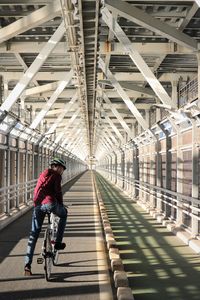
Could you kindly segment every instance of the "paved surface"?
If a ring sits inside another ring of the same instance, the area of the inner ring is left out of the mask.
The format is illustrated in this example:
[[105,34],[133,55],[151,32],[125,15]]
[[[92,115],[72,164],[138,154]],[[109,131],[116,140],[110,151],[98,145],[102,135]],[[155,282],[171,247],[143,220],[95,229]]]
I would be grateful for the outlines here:
[[97,175],[97,184],[106,208],[109,219],[124,265],[135,300],[200,300],[200,255],[194,252],[190,247],[185,244],[176,236],[165,228],[162,224],[158,222],[127,196],[127,197],[118,189],[105,180],[102,176]]
[[91,173],[88,171],[81,176],[64,196],[65,203],[69,206],[69,215],[64,240],[67,244],[67,248],[59,256],[58,266],[54,266],[52,278],[51,282],[46,282],[42,265],[37,265],[36,259],[41,250],[42,238],[39,238],[36,248],[32,270],[34,274],[32,277],[23,277],[24,254],[26,250],[27,239],[29,234],[31,218],[31,211],[23,216],[0,232],[0,300],[7,300],[14,299],[18,300],[31,299],[56,299],[81,300],[87,298],[87,300],[112,300],[112,293],[107,269],[108,269],[100,225],[98,208],[94,194]]

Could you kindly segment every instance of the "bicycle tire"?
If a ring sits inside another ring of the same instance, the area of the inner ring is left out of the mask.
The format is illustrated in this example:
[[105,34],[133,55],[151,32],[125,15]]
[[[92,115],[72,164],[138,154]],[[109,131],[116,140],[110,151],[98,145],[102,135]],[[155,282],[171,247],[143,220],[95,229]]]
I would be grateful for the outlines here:
[[54,248],[53,259],[53,265],[56,266],[58,262],[58,250],[55,250]]
[[51,270],[53,261],[53,257],[51,239],[51,234],[50,229],[47,228],[45,232],[44,243],[44,263],[45,277],[47,281],[49,281],[51,276]]
[[[51,214],[51,223],[52,235],[52,239],[54,242],[55,244],[55,241],[57,233],[58,225],[58,221],[59,221],[57,216],[53,214],[52,216]],[[53,260],[53,265],[56,266],[58,262],[58,254],[59,256],[58,250],[55,249],[53,245],[53,255],[52,262]]]

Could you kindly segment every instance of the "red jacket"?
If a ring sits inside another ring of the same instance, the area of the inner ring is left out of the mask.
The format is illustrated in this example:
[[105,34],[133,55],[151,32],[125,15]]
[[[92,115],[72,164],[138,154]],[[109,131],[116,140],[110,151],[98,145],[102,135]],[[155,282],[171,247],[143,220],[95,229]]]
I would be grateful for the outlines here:
[[34,190],[34,196],[33,200],[34,202],[34,206],[41,205],[39,204],[44,204],[56,202],[63,204],[63,197],[61,189],[61,180],[62,178],[60,174],[59,174],[55,171],[51,169],[47,169],[41,173],[37,182],[37,184]]

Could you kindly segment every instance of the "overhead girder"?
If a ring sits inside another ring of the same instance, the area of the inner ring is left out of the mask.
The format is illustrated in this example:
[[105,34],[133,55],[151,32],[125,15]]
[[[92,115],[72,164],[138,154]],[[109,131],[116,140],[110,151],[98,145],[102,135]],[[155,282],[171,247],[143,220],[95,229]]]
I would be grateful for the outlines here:
[[50,98],[42,109],[35,118],[30,125],[30,128],[35,129],[45,116],[57,99],[67,85],[68,85],[72,78],[73,74],[73,70],[72,70],[68,73],[67,73],[63,80],[59,82],[57,89],[54,91]]
[[124,138],[121,134],[117,127],[115,126],[113,122],[109,117],[109,115],[108,117],[106,114],[105,119],[111,127],[115,133],[122,143],[124,142]]
[[65,132],[70,125],[71,127],[71,125],[78,116],[79,112],[80,114],[80,109],[78,109],[73,115],[67,123],[65,127],[64,127],[62,132],[57,136],[55,142],[58,143],[65,134]]
[[[38,104],[38,108],[45,103],[46,103],[46,97],[51,97],[52,93],[43,93],[37,96],[35,95],[28,98],[26,98],[26,103],[33,106],[33,107],[37,108],[37,104]],[[69,101],[70,98],[73,97],[74,93],[75,93],[75,89],[66,88],[63,92],[59,95],[57,103],[62,103],[64,98],[65,99],[67,99],[64,101]],[[145,94],[129,90],[126,90],[127,95],[131,98],[140,98],[154,99],[158,97],[148,95],[148,98]],[[104,90],[104,93],[111,99],[115,99],[120,98],[119,94],[114,90],[114,91],[107,89],[109,90]],[[36,104],[36,100],[38,101]]]
[[142,116],[128,96],[114,76],[108,68],[106,68],[105,64],[102,59],[99,59],[99,63],[100,67],[104,73],[111,82],[113,86],[114,86],[121,97],[135,117],[140,125],[142,126],[144,130],[148,129],[149,126],[148,125]]
[[[142,55],[159,56],[161,53],[166,55],[171,54],[190,54],[194,52],[190,49],[181,45],[177,45],[177,44],[173,42],[153,43],[147,43],[135,42],[131,44],[133,44],[135,49]],[[0,44],[0,53],[11,53],[16,54],[21,53],[19,54],[28,53],[38,53],[41,51],[45,44],[44,42],[38,43],[40,42],[21,42],[13,41],[8,48],[4,43]],[[126,55],[128,54],[122,45],[118,42],[112,43],[110,41],[110,47],[108,50],[106,42],[99,42],[99,54],[102,55],[108,54],[113,55]],[[54,54],[66,54],[66,42],[60,42],[54,50]]]
[[196,51],[198,48],[198,44],[196,40],[170,26],[167,24],[159,20],[144,12],[140,9],[135,6],[133,6],[124,1],[118,0],[119,1],[110,0],[106,0],[105,2],[107,7],[111,10],[117,10],[117,11],[119,15],[140,25],[143,27],[148,29],[177,43],[184,46]]
[[1,29],[0,30],[0,43],[2,43],[13,37],[39,25],[44,23],[48,21],[61,14],[60,0],[56,0],[47,5],[22,18]]
[[7,98],[3,103],[0,108],[3,112],[4,110],[8,111],[10,110],[12,106],[17,100],[31,81],[38,71],[47,58],[50,53],[52,52],[56,45],[61,39],[63,36],[65,31],[64,24],[65,23],[61,23],[61,24],[47,43],[38,55],[34,61],[25,73],[12,91]]
[[[137,82],[146,82],[146,81],[143,76],[140,72],[129,73],[119,72],[115,72],[115,77],[118,82],[122,81]],[[48,78],[48,81],[57,81],[62,80],[63,77],[66,72],[62,72],[58,71],[60,72],[52,72],[54,73],[48,72],[39,72],[35,75],[34,79],[38,81],[43,81]],[[187,72],[187,74],[183,72],[178,72],[178,71],[175,73],[169,73],[171,72],[164,73],[159,76],[159,81],[162,82],[170,82],[172,78],[172,75],[178,78],[182,77],[186,79],[189,76],[193,77],[197,73],[195,72]],[[23,73],[21,72],[4,72],[0,71],[0,76],[3,76],[7,81],[11,81],[18,80],[22,77]]]
[[109,27],[114,32],[116,36],[122,44],[129,54],[130,57],[133,61],[144,77],[151,87],[162,103],[166,106],[174,108],[176,107],[176,105],[171,99],[159,81],[150,69],[138,51],[135,50],[132,44],[117,22],[116,22],[107,8],[103,8],[102,13],[103,19]]
[[[132,83],[121,81],[119,83],[122,87],[124,89],[128,90],[132,90],[136,92],[140,93],[144,96],[149,97],[147,96],[152,96],[156,97],[156,95],[153,90],[149,88],[145,88],[141,86],[132,84]],[[109,80],[100,80],[99,79],[98,84],[110,85],[111,87],[112,85]]]
[[64,118],[64,117],[73,106],[74,108],[74,104],[77,100],[77,93],[75,93],[71,100],[67,103],[66,102],[63,108],[61,114],[60,112],[57,118],[47,132],[47,134],[49,134],[53,132],[54,132],[57,127],[62,121]]
[[40,94],[42,93],[51,91],[56,89],[58,85],[58,81],[50,83],[43,85],[37,86],[32,88],[28,88],[23,92],[23,96],[28,97],[26,96],[31,96],[36,94]]
[[118,111],[113,107],[111,102],[105,93],[103,93],[103,98],[108,105],[110,105],[110,109],[113,113],[121,125],[127,133],[131,139],[132,137],[132,133],[130,129]]

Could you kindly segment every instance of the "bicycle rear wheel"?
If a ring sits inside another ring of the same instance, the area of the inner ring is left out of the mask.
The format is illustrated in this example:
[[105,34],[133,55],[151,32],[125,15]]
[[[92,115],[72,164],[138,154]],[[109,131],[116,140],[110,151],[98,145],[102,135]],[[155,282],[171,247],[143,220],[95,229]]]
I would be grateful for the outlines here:
[[53,265],[56,266],[58,262],[58,255],[59,253],[57,252],[59,251],[54,249],[53,258]]
[[51,241],[51,233],[49,228],[47,228],[45,232],[44,243],[44,263],[45,277],[47,281],[49,281],[51,276],[51,272],[53,260],[53,251]]

